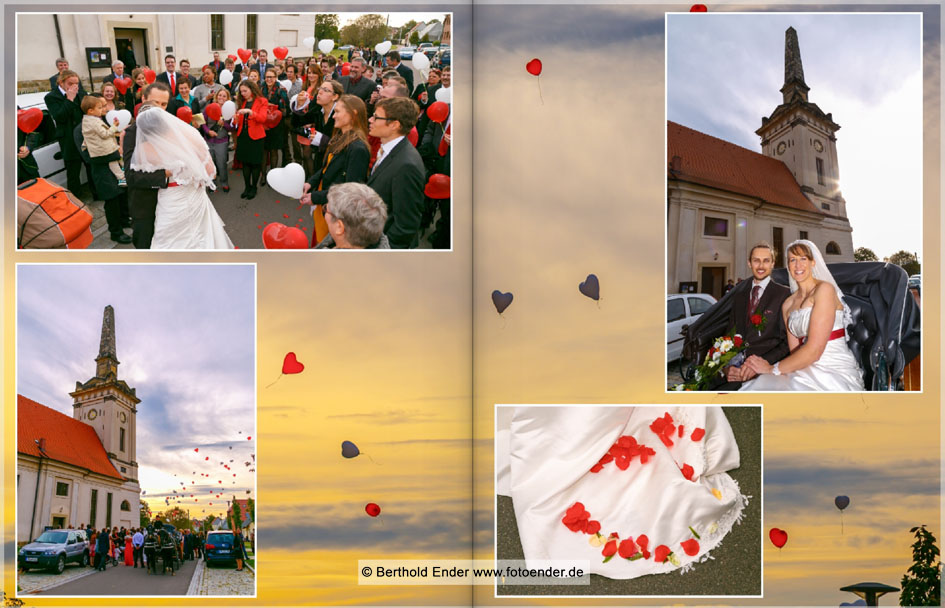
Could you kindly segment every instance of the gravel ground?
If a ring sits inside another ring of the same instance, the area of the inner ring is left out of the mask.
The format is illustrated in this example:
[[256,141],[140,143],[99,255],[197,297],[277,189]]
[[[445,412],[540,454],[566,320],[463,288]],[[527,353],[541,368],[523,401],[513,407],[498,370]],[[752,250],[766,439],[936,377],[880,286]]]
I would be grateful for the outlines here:
[[[695,565],[692,570],[684,575],[674,572],[645,576],[627,580],[617,580],[591,574],[588,587],[558,586],[498,586],[497,591],[498,596],[605,595],[635,596],[698,595],[761,595],[761,432],[761,407],[723,407],[736,439],[740,451],[741,467],[728,473],[738,482],[743,495],[751,496],[741,524],[735,526],[716,549],[712,551],[713,560]],[[497,559],[524,559],[511,498],[497,495]]]
[[235,566],[219,565],[210,566],[204,563],[202,578],[197,595],[224,596],[255,596],[255,575],[245,566],[242,572],[235,570]]

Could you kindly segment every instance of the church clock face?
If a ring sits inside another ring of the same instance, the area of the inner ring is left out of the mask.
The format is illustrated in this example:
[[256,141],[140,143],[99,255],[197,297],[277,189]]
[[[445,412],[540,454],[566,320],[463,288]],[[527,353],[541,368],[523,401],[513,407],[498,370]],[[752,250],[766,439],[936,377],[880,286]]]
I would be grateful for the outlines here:
[[818,140],[815,140],[813,144],[814,148],[818,153],[823,152],[824,148],[823,144]]
[[119,417],[121,422],[124,423],[126,422],[127,418],[127,416],[125,412],[120,412]]
[[93,420],[97,417],[97,413],[94,409],[89,411],[87,416],[89,420]]
[[782,155],[785,151],[787,146],[786,147],[786,143],[782,141],[778,145],[776,149],[778,155]]

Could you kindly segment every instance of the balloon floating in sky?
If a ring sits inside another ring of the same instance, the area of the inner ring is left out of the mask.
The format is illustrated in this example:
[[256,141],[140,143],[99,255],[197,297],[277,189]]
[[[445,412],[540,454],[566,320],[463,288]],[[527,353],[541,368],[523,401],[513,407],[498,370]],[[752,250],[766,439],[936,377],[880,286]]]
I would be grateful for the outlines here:
[[492,293],[492,300],[497,311],[500,315],[505,311],[512,302],[514,297],[512,293],[504,293],[498,290],[494,290]]
[[788,537],[787,532],[778,528],[772,528],[769,532],[769,537],[771,541],[776,547],[780,549],[786,544]]
[[290,374],[296,374],[301,373],[304,369],[304,365],[298,361],[294,352],[289,352],[285,355],[281,375],[277,378],[278,379],[266,387],[268,388],[277,382],[283,375]]
[[365,511],[369,516],[374,517],[378,517],[382,509],[375,503],[368,503],[365,507]]
[[850,504],[850,500],[848,496],[840,495],[835,498],[835,506],[839,509],[840,513],[841,521],[841,534],[843,534],[843,517],[842,519],[843,510]]
[[360,451],[358,447],[352,442],[347,440],[342,442],[342,453],[343,457],[348,459],[353,458],[359,455]]
[[540,59],[534,58],[526,64],[526,70],[531,74],[538,78],[538,85],[540,98],[543,105],[543,97],[541,92],[540,83],[540,75],[542,71],[542,63]]
[[579,291],[584,295],[596,301],[599,301],[600,297],[599,293],[600,289],[598,277],[594,274],[588,274],[584,282],[579,283]]

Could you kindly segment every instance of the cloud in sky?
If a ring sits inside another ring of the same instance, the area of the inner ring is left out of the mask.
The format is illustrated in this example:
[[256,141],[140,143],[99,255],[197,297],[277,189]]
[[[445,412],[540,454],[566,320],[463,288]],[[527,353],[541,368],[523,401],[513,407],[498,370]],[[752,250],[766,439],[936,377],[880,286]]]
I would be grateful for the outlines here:
[[[916,251],[922,210],[922,111],[923,107],[922,32],[921,15],[913,14],[798,14],[786,13],[718,14],[676,14],[667,17],[667,119],[760,153],[760,139],[754,132],[782,101],[780,89],[784,82],[785,29],[792,26],[797,31],[806,84],[810,87],[809,99],[842,126],[836,135],[841,185],[853,231],[854,246],[868,246],[882,257],[904,248]],[[891,222],[885,211],[890,200],[896,200],[898,221]]]
[[17,269],[17,392],[71,416],[73,403],[68,393],[94,375],[105,305],[114,306],[119,376],[135,389],[140,402],[137,417],[137,457],[142,488],[157,494],[175,489],[167,484],[176,472],[191,474],[193,468],[173,446],[202,446],[231,440],[235,449],[219,448],[220,455],[238,453],[240,467],[226,473],[228,489],[254,486],[253,477],[241,463],[253,449],[244,438],[255,435],[255,273],[252,265],[20,265]]

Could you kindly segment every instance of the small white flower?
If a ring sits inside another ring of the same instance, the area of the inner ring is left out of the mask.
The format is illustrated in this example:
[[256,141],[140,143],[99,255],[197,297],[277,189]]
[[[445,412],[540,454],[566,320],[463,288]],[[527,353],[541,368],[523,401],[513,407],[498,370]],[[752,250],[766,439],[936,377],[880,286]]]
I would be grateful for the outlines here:
[[720,358],[722,353],[718,350],[714,352],[712,357],[713,361],[718,361]]
[[722,353],[726,353],[733,348],[734,345],[733,342],[727,340],[722,343],[720,350]]
[[708,362],[707,366],[711,368],[716,366],[717,364],[718,366],[717,358],[714,357],[712,361]]
[[702,376],[700,370],[696,369],[695,372],[695,377],[696,381],[700,381],[702,380]]

